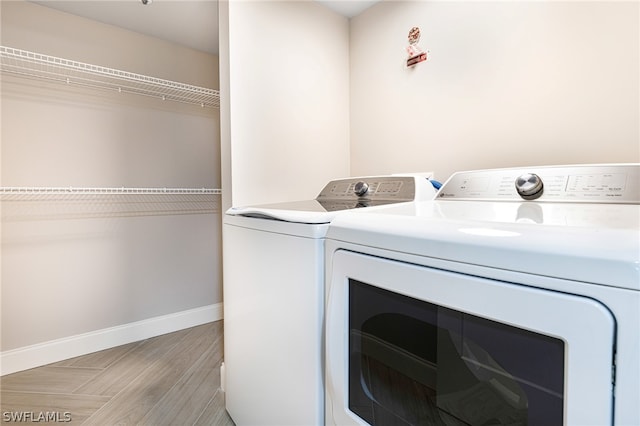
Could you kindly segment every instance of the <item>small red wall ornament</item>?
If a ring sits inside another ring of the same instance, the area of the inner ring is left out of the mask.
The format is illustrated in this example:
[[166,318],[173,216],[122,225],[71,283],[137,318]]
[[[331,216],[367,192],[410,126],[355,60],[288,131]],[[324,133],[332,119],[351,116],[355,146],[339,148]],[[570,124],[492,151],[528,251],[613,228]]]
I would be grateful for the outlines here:
[[411,67],[419,63],[427,60],[427,52],[422,50],[418,45],[420,38],[421,33],[419,27],[413,27],[409,32],[408,37],[409,45],[406,49],[408,54],[408,57],[406,63],[406,67]]

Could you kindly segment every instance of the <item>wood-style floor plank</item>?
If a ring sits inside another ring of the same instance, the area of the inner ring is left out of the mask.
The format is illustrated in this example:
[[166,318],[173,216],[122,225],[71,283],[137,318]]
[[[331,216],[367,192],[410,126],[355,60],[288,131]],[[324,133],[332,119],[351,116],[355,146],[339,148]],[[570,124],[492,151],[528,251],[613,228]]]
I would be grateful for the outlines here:
[[225,406],[224,394],[222,391],[218,390],[202,414],[192,426],[236,426],[226,411]]
[[[10,375],[0,378],[0,405],[3,413],[29,413],[36,418],[39,413],[57,413],[61,416],[71,415],[70,425],[196,425],[235,426],[224,407],[224,393],[220,391],[220,368],[223,352],[223,323],[219,321],[165,335]],[[41,421],[20,423],[41,425]]]
[[140,423],[147,424],[158,424],[164,422],[171,424],[194,424],[202,414],[202,407],[206,407],[220,387],[220,372],[219,367],[221,363],[223,354],[222,347],[222,328],[220,328],[215,344],[208,349],[162,398],[145,416]]
[[110,398],[106,396],[78,395],[64,394],[53,394],[26,392],[15,392],[3,390],[1,395],[2,399],[2,412],[21,413],[49,413],[54,412],[59,413],[59,418],[65,418],[65,412],[69,414],[71,421],[64,423],[73,426],[82,424],[87,419],[97,410],[105,404]]
[[[184,342],[175,343],[154,362],[150,364],[121,391],[91,417],[85,424],[89,425],[138,424],[178,381],[201,356],[203,352],[213,344],[216,339],[210,328],[196,327],[190,330],[191,335],[184,338]],[[154,386],[150,387],[145,384],[154,381]]]
[[104,370],[92,368],[58,367],[52,366],[45,366],[38,369],[27,370],[19,374],[8,375],[2,378],[2,390],[29,392],[56,393],[72,393],[72,392],[100,374]]
[[140,344],[142,342],[136,342],[127,344],[82,356],[77,357],[51,364],[52,366],[69,367],[105,368],[124,356],[131,350]]
[[117,395],[148,367],[163,357],[164,353],[174,347],[186,334],[188,330],[182,330],[176,332],[148,339],[142,342],[130,351],[127,356],[119,359],[98,375],[84,386],[76,390],[76,393],[83,394],[113,396]]

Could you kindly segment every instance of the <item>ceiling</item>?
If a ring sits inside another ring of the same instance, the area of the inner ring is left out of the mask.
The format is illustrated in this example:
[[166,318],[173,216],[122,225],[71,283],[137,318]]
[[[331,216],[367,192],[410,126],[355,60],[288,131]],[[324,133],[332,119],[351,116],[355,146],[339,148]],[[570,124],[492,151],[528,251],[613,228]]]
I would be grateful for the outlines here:
[[[87,18],[179,44],[198,50],[218,55],[218,0],[148,0],[146,5],[140,0],[41,0],[32,2],[68,13]],[[376,2],[371,0],[314,0],[349,18],[355,16]]]

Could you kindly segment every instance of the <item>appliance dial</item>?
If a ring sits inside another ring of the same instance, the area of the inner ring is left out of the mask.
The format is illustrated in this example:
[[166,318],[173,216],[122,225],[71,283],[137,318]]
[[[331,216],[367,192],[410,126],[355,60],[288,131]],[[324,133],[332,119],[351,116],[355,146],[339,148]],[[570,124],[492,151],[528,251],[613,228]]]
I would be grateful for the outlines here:
[[518,177],[515,182],[515,186],[518,194],[524,199],[529,200],[533,200],[539,198],[543,193],[543,184],[542,180],[538,175],[531,173],[527,173]]
[[369,186],[366,182],[360,181],[355,184],[354,191],[357,196],[362,196],[366,194],[369,188]]

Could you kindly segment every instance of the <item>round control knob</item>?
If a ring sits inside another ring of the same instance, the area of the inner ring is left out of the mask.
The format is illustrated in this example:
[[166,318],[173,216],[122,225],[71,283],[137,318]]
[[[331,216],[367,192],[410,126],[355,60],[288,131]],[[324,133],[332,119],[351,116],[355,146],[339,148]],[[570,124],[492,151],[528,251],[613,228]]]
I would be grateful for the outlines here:
[[524,199],[529,200],[533,200],[539,198],[543,193],[543,184],[542,180],[538,175],[531,173],[527,173],[518,177],[515,182],[515,186],[518,194]]
[[360,181],[355,184],[354,191],[357,196],[362,196],[366,194],[369,188],[369,186],[366,182]]

